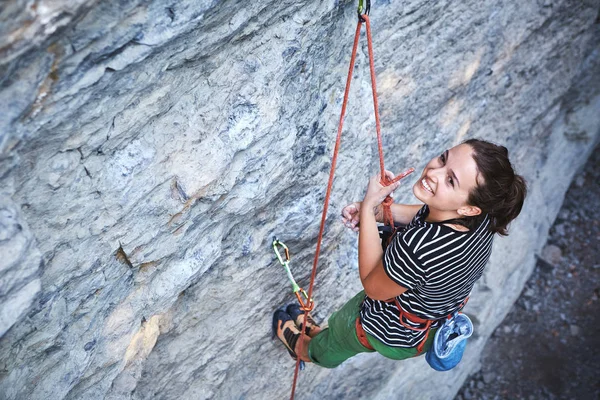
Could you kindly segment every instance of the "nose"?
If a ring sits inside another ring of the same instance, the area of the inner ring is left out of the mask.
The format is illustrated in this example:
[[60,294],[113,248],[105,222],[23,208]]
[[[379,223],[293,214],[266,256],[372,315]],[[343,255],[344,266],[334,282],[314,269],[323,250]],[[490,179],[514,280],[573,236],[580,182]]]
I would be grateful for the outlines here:
[[441,180],[443,180],[443,177],[445,173],[444,167],[432,167],[426,174],[427,179],[428,179],[436,183]]

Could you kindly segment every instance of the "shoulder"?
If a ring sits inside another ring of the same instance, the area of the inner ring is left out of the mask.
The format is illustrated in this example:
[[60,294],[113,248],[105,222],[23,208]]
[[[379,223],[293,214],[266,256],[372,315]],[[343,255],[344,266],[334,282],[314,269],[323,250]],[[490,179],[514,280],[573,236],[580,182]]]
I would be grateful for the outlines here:
[[431,236],[433,226],[430,224],[421,223],[417,222],[408,227],[402,232],[397,235],[396,240],[392,241],[397,244],[402,245],[408,248],[413,252],[416,252],[422,243],[426,240],[428,236]]
[[421,254],[423,250],[428,247],[437,247],[445,244],[453,239],[453,238],[465,236],[463,232],[459,232],[445,225],[436,223],[430,223],[423,221],[416,223],[400,234],[398,239],[404,243],[415,255]]

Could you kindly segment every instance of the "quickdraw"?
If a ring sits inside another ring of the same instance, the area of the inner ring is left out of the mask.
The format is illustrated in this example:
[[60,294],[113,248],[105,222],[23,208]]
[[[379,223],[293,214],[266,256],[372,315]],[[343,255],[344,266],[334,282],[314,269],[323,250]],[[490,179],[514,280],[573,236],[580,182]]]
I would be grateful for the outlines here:
[[370,0],[366,0],[366,6],[364,6],[364,0],[359,0],[358,7],[357,11],[359,20],[363,21],[364,23],[364,19],[361,17],[364,15],[369,15],[370,12],[371,2]]
[[[272,244],[273,248],[278,260],[285,270],[288,278],[292,286],[293,291],[296,296],[302,310],[310,312],[314,309],[314,302],[308,295],[305,290],[298,285],[291,271],[289,264],[291,260],[289,249],[286,245],[275,237],[274,236]],[[284,249],[284,258],[281,254],[279,248]]]

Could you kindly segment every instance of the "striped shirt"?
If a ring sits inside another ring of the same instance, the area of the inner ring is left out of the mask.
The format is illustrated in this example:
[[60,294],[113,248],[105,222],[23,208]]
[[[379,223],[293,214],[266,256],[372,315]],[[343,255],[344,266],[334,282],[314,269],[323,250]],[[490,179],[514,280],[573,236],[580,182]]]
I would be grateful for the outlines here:
[[[438,320],[432,324],[432,328],[440,325],[440,320],[457,310],[470,293],[476,281],[482,274],[490,255],[494,234],[487,229],[490,221],[488,217],[475,229],[465,232],[457,231],[441,223],[432,223],[424,221],[430,211],[426,204],[417,213],[410,224],[397,232],[385,252],[383,259],[384,269],[390,279],[408,290],[396,298],[405,311],[425,319]],[[417,331],[406,328],[399,322],[399,310],[394,302],[378,301],[365,296],[360,315],[364,330],[387,345],[395,347],[416,347],[425,335],[426,331]],[[404,320],[405,324],[419,328],[424,326]]]

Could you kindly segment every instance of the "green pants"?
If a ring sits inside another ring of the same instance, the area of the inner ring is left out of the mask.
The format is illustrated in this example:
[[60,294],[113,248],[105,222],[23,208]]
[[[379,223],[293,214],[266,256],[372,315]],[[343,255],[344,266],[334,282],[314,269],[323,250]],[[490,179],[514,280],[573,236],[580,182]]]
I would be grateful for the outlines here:
[[[356,331],[355,322],[359,315],[362,302],[364,298],[364,291],[361,291],[349,301],[340,309],[332,314],[328,321],[328,327],[315,336],[309,343],[308,353],[310,358],[315,364],[327,368],[335,368],[350,357],[360,353],[374,351],[365,347],[359,342]],[[368,333],[366,333],[369,344],[380,354],[391,359],[400,360],[417,356],[418,352],[416,348],[391,347],[383,343]],[[432,343],[436,330],[432,328],[424,346],[422,355],[428,350]]]

